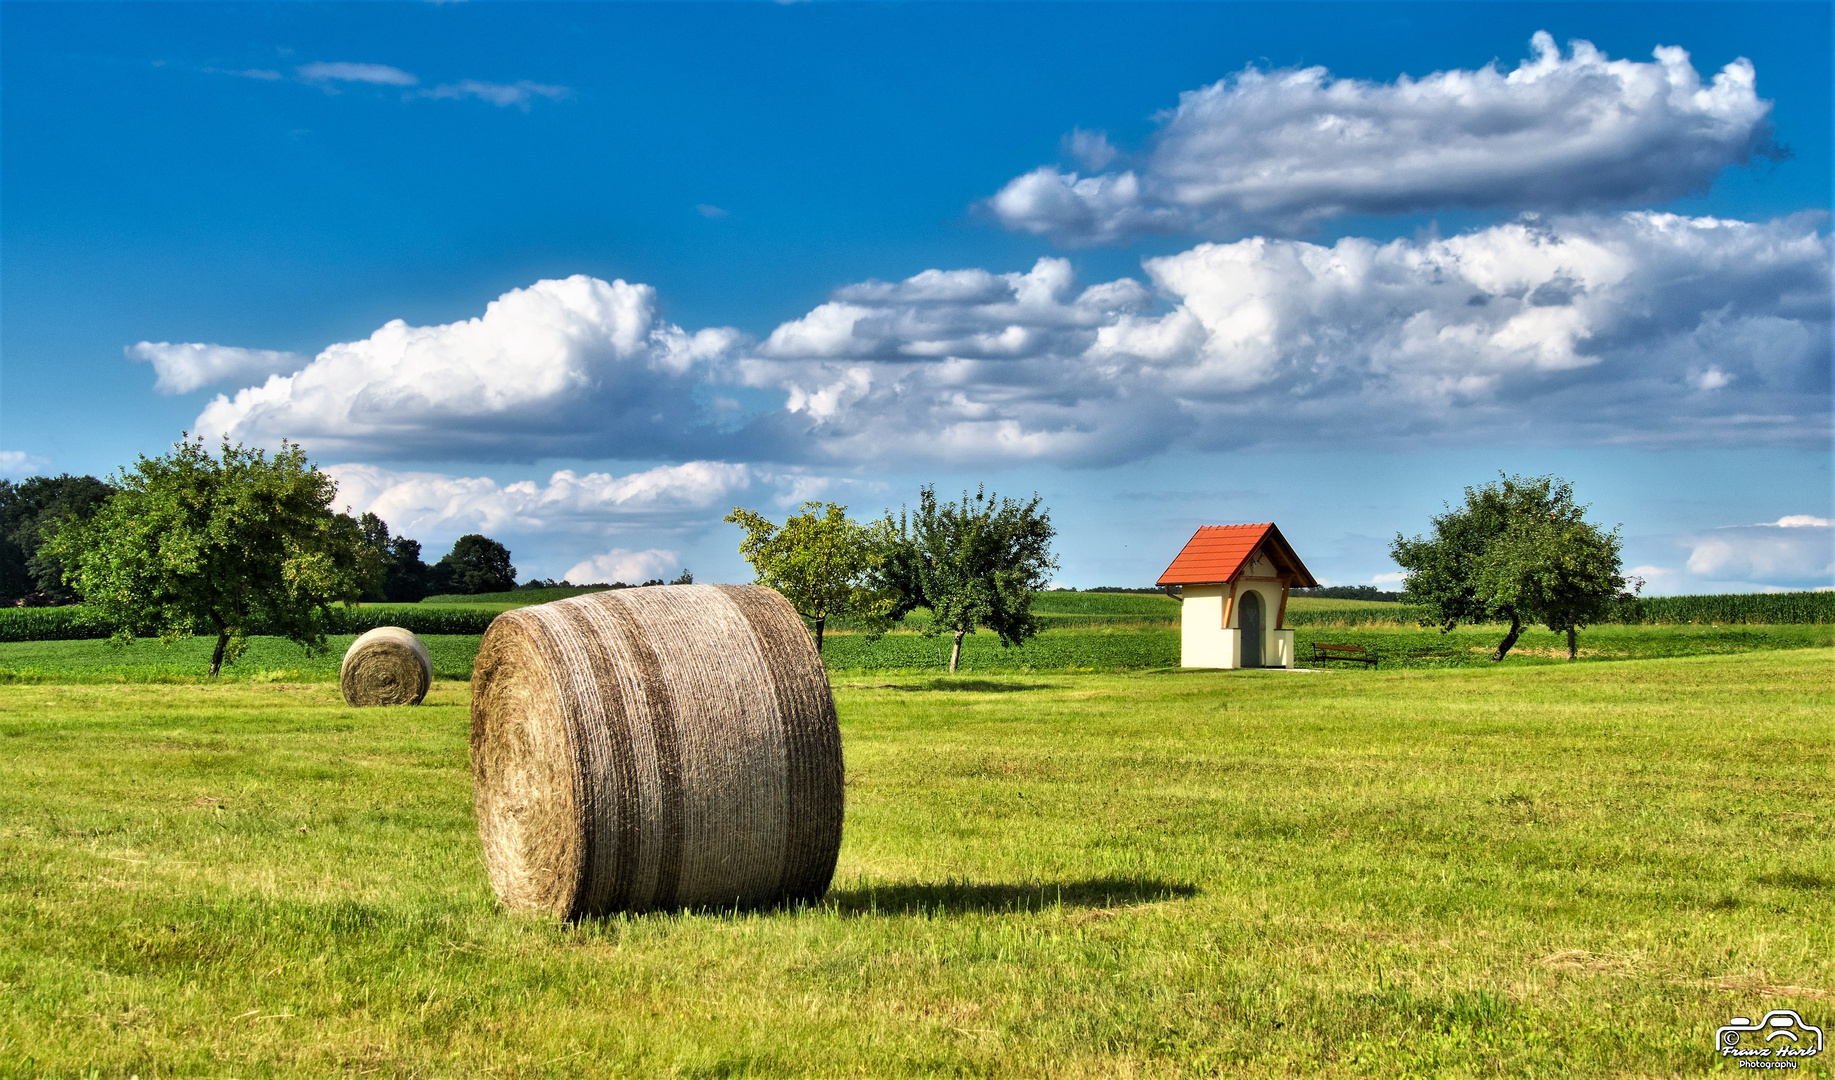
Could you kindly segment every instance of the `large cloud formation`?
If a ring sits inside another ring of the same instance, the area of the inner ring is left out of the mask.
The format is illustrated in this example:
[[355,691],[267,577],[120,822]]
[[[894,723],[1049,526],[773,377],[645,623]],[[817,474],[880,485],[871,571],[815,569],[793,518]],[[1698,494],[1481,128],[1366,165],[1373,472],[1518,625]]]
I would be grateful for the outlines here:
[[1445,239],[1385,243],[1349,238],[1330,246],[1262,238],[1199,247],[1144,263],[1168,310],[1149,311],[1145,292],[1127,279],[1079,291],[1062,261],[1044,260],[1028,275],[923,274],[897,286],[857,286],[774,333],[740,369],[750,381],[787,390],[786,411],[772,419],[784,444],[799,436],[834,458],[1023,459],[1093,464],[1126,460],[1173,446],[1371,446],[1503,437],[1518,441],[1812,443],[1827,438],[1829,246],[1807,219],[1759,224],[1641,212],[1554,220],[1527,219]]
[[[1400,446],[1483,438],[1535,442],[1815,445],[1829,436],[1829,244],[1807,217],[1757,223],[1634,212],[1547,219],[1531,217],[1447,238],[1322,244],[1257,237],[1144,261],[1153,289],[1131,278],[1081,287],[1066,260],[1045,258],[1026,273],[929,270],[901,282],[855,284],[756,343],[727,328],[690,333],[659,321],[649,287],[577,277],[506,293],[478,319],[430,328],[392,322],[363,341],[330,346],[301,371],[212,401],[197,430],[261,443],[294,437],[316,452],[403,459],[742,456],[751,461],[850,463],[878,461],[1116,463],[1175,447]],[[741,394],[779,404],[739,408]]]
[[489,304],[483,316],[451,324],[416,327],[394,319],[365,340],[331,345],[295,374],[270,376],[265,383],[211,401],[196,421],[199,432],[264,444],[290,437],[320,452],[431,458],[531,459],[544,456],[665,456],[694,450],[684,443],[680,417],[695,412],[692,393],[704,365],[738,341],[732,331],[708,330],[692,335],[659,319],[652,287],[577,275],[508,292]]
[[1094,174],[1082,175],[1047,166],[1013,179],[985,204],[1005,226],[1075,244],[1119,242],[1140,233],[1190,233],[1221,238],[1259,231],[1289,236],[1332,218],[1358,214],[1400,214],[1460,208],[1568,212],[1593,207],[1646,205],[1705,190],[1723,169],[1774,152],[1768,102],[1757,97],[1755,68],[1743,58],[1727,65],[1705,86],[1683,48],[1657,47],[1651,63],[1609,59],[1586,41],[1574,41],[1565,58],[1547,32],[1533,37],[1534,56],[1506,74],[1494,64],[1384,83],[1334,78],[1324,68],[1250,70],[1182,95],[1143,154],[1120,169],[1106,169],[1119,153],[1099,136],[1074,132],[1069,148]]

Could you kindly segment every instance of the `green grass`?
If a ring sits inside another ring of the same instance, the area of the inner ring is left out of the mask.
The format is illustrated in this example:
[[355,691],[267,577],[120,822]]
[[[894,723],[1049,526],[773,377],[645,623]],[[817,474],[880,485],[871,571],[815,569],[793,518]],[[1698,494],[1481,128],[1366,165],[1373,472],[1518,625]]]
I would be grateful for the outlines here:
[[[214,639],[195,637],[167,645],[157,640],[141,640],[119,648],[106,641],[50,641],[0,644],[0,683],[77,683],[86,682],[185,683],[206,682]],[[252,637],[243,656],[223,669],[223,679],[231,682],[337,681],[341,659],[356,635],[328,636],[326,650],[315,655],[281,637]],[[422,635],[421,640],[428,647],[436,679],[468,679],[482,636],[474,635]]]
[[[1180,664],[1180,634],[1176,628],[1051,630],[1020,647],[1004,648],[993,634],[982,632],[965,638],[961,670],[969,672],[1094,672],[1176,667]],[[1580,633],[1581,661],[1619,660],[1835,646],[1835,626],[1813,625],[1704,627],[1607,625]],[[1337,627],[1327,625],[1296,628],[1296,655],[1304,667],[1314,642],[1364,645],[1379,655],[1382,666],[1410,668],[1485,665],[1506,630],[1502,627],[1463,627],[1446,634],[1431,629],[1375,626]],[[935,670],[947,667],[950,639],[906,633],[886,635],[875,642],[861,634],[842,633],[825,636],[825,661],[832,670]],[[1508,667],[1566,662],[1565,636],[1539,629],[1526,630],[1504,663]],[[1421,656],[1425,652],[1448,655]]]
[[328,684],[0,686],[0,1076],[686,1076],[1674,1076],[1709,1070],[1714,1029],[1730,1017],[1792,1007],[1826,1028],[1835,1015],[1835,801],[1831,794],[1835,653],[1812,650],[1664,660],[1312,675],[1201,672],[1105,676],[837,677],[849,778],[847,827],[835,890],[810,910],[622,917],[569,926],[499,914],[484,879],[471,809],[464,687],[441,682],[424,708],[349,710]]
[[[381,626],[400,626],[419,634],[482,634],[496,616],[511,605],[472,605],[363,604],[330,608],[326,630],[353,635]],[[66,607],[15,609],[0,608],[0,642],[106,639],[111,633],[111,628],[91,614],[86,606],[74,605]]]
[[[982,631],[965,639],[962,672],[1114,672],[1177,667],[1181,659],[1178,629],[1116,623],[1092,627],[1052,629],[1020,648],[1003,648],[995,636]],[[197,637],[167,646],[153,639],[118,648],[98,640],[0,643],[0,683],[93,682],[196,682],[205,680],[211,640]],[[1835,646],[1835,626],[1607,626],[1581,633],[1581,661],[1621,660]],[[1297,655],[1305,667],[1313,641],[1363,645],[1380,655],[1383,667],[1432,668],[1491,664],[1488,658],[1505,631],[1502,627],[1463,627],[1445,636],[1429,628],[1366,626],[1352,627],[1313,626],[1296,629]],[[874,642],[863,635],[833,631],[825,636],[824,661],[831,670],[939,671],[947,667],[949,639],[894,632]],[[251,637],[249,651],[223,674],[229,681],[333,681],[352,635],[330,637],[328,651],[314,656],[282,638]],[[432,654],[437,679],[468,679],[481,637],[475,635],[422,635]],[[1529,630],[1506,660],[1506,667],[1566,662],[1564,637],[1542,630]]]

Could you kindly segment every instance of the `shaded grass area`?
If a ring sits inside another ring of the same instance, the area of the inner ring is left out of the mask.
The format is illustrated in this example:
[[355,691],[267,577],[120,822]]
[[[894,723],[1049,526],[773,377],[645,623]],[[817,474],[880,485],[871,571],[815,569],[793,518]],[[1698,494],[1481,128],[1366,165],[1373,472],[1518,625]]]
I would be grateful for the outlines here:
[[822,906],[790,911],[611,918],[570,926],[497,914],[482,869],[470,804],[464,687],[441,683],[424,708],[349,710],[319,684],[0,688],[0,1075],[209,1076],[1181,1076],[1198,1074],[1368,1076],[1682,1075],[1708,1069],[1717,1025],[1780,1006],[1825,1019],[1835,987],[1835,808],[1827,773],[1835,745],[1835,666],[1823,651],[1636,662],[1363,673],[836,679],[849,773],[847,827],[836,887]]
[[[166,644],[154,639],[117,647],[106,641],[49,641],[0,644],[0,683],[128,682],[133,683],[179,683],[208,682],[208,666],[215,639],[195,637]],[[251,636],[247,650],[235,663],[225,667],[222,680],[236,682],[263,682],[336,681],[343,655],[357,635],[328,636],[326,650],[315,654],[284,638]],[[482,636],[474,635],[421,635],[422,642],[427,646],[436,679],[468,679]]]

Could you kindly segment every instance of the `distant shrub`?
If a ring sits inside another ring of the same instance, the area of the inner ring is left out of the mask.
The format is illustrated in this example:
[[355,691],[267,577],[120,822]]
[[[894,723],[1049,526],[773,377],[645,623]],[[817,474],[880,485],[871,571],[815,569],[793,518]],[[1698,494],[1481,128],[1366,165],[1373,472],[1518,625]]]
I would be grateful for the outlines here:
[[1401,602],[1402,596],[1401,592],[1381,591],[1370,585],[1355,585],[1351,586],[1324,586],[1312,588],[1292,588],[1290,595],[1297,598],[1307,598],[1353,600],[1390,603]]

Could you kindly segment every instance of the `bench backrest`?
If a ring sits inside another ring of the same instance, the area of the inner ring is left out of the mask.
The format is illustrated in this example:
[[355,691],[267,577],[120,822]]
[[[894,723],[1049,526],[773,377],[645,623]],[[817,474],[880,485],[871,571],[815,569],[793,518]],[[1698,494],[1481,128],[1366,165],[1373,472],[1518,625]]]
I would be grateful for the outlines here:
[[1324,644],[1315,643],[1313,647],[1316,651],[1331,652],[1340,652],[1352,654],[1367,655],[1369,650],[1366,646],[1356,645]]

